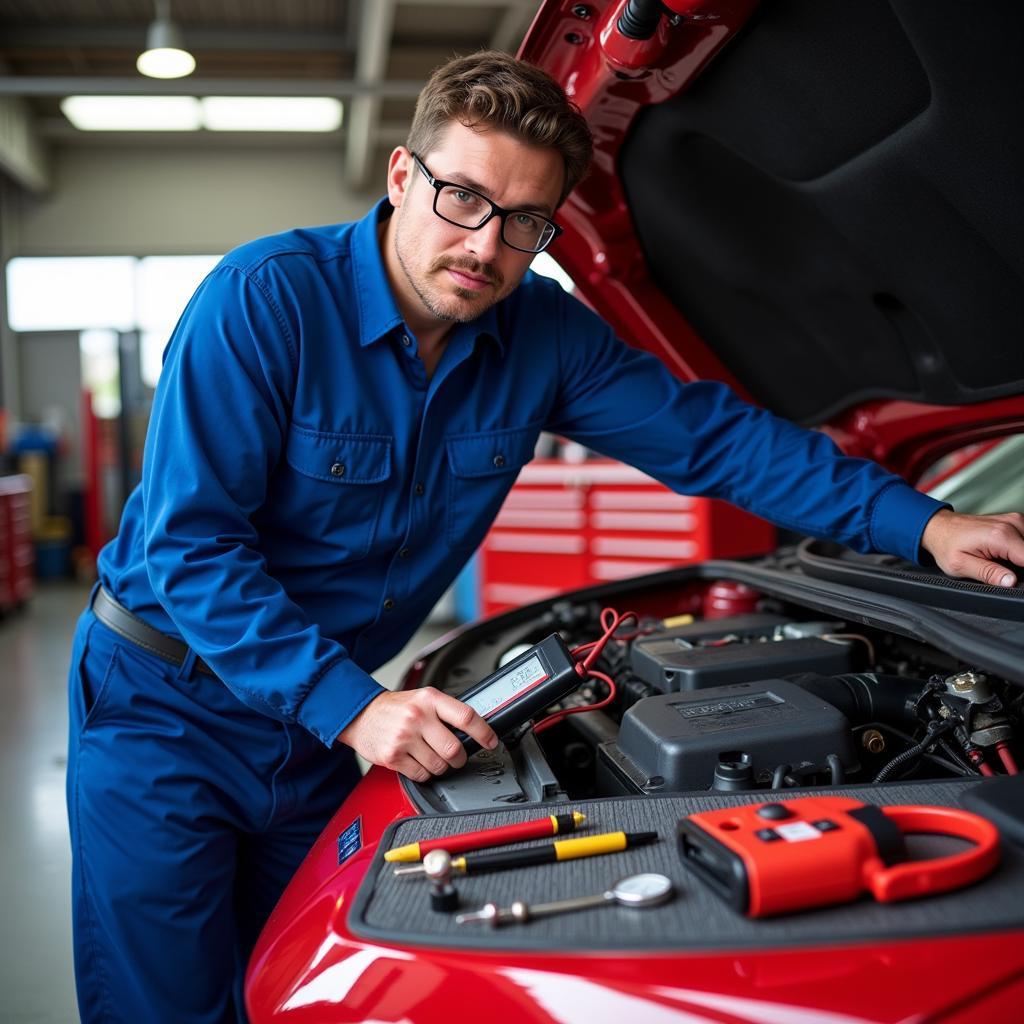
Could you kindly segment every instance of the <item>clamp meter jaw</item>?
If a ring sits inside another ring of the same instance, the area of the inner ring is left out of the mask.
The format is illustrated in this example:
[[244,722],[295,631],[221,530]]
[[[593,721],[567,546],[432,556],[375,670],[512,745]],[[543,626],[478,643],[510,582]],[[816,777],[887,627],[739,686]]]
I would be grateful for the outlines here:
[[[737,911],[754,918],[850,901],[869,891],[880,903],[934,894],[970,884],[992,871],[999,861],[999,833],[990,822],[970,812],[948,807],[901,806],[877,807],[846,797],[809,797],[782,802],[750,805],[694,814],[680,820],[678,827],[679,853],[685,865]],[[947,857],[909,862],[903,837],[906,832],[924,832],[948,835],[968,840],[973,844],[968,850]]]
[[[497,671],[457,697],[480,714],[499,736],[504,736],[577,688],[583,680],[567,647],[557,634],[553,634],[516,657]],[[469,755],[481,749],[477,742],[460,731],[454,730]]]

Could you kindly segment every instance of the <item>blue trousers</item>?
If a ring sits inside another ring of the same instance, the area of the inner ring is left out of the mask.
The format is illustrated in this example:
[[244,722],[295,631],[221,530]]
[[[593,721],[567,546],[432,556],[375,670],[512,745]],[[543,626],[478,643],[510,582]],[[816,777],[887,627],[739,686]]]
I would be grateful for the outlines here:
[[303,728],[266,717],[242,704],[218,679],[192,670],[191,657],[179,668],[120,638],[86,610],[76,629],[70,672],[70,728],[67,793],[73,861],[72,881],[75,970],[81,1021],[135,1024],[207,1024],[246,1021],[241,989],[244,970],[261,927],[304,856],[360,776],[353,753],[343,748],[328,750]]

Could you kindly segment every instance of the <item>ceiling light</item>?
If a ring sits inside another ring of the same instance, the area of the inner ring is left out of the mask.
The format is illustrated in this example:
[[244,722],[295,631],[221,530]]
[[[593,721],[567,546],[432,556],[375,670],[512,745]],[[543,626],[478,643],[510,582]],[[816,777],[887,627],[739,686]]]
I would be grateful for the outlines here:
[[201,99],[203,124],[210,131],[282,131],[327,132],[338,130],[342,120],[342,105],[337,99],[326,97],[247,97],[212,96]]
[[147,48],[137,59],[136,65],[139,72],[149,77],[161,79],[173,79],[188,76],[194,71],[196,64],[194,57],[184,47],[181,31],[170,19],[170,0],[155,0],[156,18],[150,25],[147,34]]
[[80,95],[68,97],[61,101],[61,110],[76,129],[88,131],[195,131],[201,127],[201,112],[199,103],[194,97],[180,96],[99,96]]

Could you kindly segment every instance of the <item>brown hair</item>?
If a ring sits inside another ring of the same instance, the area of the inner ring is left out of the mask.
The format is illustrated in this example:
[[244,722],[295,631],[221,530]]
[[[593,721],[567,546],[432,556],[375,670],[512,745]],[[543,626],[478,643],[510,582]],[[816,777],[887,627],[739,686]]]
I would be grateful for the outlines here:
[[508,132],[531,144],[556,149],[563,157],[566,175],[559,206],[585,175],[590,163],[593,147],[591,133],[581,112],[566,96],[560,85],[542,69],[500,51],[481,51],[468,56],[454,58],[434,70],[419,96],[407,143],[408,148],[424,156],[439,144],[442,134],[453,119],[469,127],[484,126]]

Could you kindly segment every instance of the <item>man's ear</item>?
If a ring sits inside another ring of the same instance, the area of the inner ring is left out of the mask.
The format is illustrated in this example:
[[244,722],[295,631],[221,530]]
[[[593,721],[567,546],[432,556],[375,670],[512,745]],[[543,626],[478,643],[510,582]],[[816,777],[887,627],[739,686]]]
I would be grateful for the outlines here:
[[401,207],[408,189],[411,183],[413,171],[413,161],[410,151],[401,145],[394,149],[389,160],[387,179],[387,190],[390,203],[395,208]]

